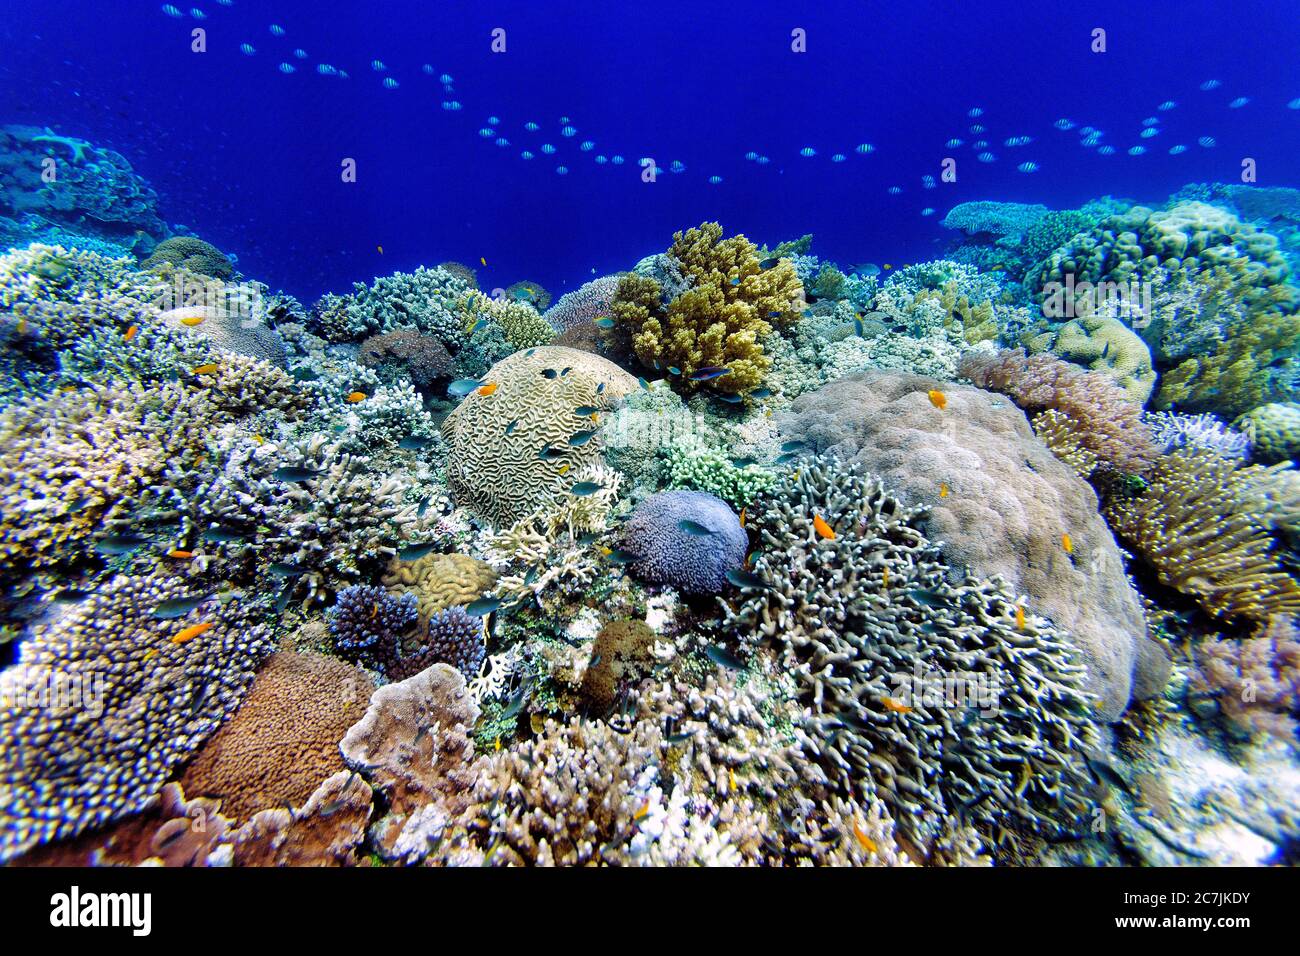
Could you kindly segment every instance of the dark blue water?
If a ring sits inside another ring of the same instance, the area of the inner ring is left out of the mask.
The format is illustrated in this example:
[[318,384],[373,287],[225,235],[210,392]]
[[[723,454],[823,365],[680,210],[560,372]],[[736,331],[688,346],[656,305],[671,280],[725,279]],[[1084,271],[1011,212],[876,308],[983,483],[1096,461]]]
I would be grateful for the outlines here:
[[[814,232],[814,252],[839,261],[905,262],[937,255],[947,235],[938,222],[959,201],[986,198],[1071,206],[1103,193],[1157,201],[1188,181],[1239,181],[1242,158],[1256,159],[1260,185],[1300,185],[1300,112],[1286,107],[1300,92],[1300,21],[1294,2],[1195,2],[1161,4],[940,0],[930,2],[700,3],[381,2],[197,0],[205,20],[167,17],[154,2],[55,0],[21,4],[6,0],[0,33],[0,122],[37,123],[120,150],[161,193],[163,214],[238,256],[243,271],[306,299],[396,270],[455,258],[475,265],[486,288],[529,277],[558,293],[666,247],[672,232],[710,218],[767,243]],[[1102,129],[1118,154],[1107,157],[1079,145],[1079,130],[1056,130],[1060,117]],[[984,123],[997,163],[976,162],[970,123]],[[957,182],[921,188],[947,155],[958,159]],[[477,135],[490,114],[499,117],[507,149]],[[655,183],[642,183],[636,160],[647,155],[666,171]],[[208,53],[190,53],[190,30],[207,29]],[[1161,135],[1139,140],[1141,120],[1159,115]],[[357,159],[359,182],[341,183],[342,158]],[[1090,52],[1092,29],[1107,30],[1107,53]],[[490,31],[505,28],[507,52],[490,52]],[[807,30],[807,53],[791,52],[792,29]],[[348,71],[347,80],[316,74],[320,61]],[[1028,147],[1003,148],[1006,136],[1034,136]],[[593,162],[600,152],[627,158],[620,167]],[[772,159],[765,167],[742,158],[750,149]],[[559,134],[562,115],[578,129],[571,140]],[[444,71],[456,80],[449,96],[436,79]],[[439,108],[444,97],[462,102],[459,113]],[[1223,81],[1212,93],[1197,88],[1210,77]],[[1040,167],[1030,175],[1014,168],[1028,159]],[[281,60],[299,67],[292,76],[277,72]],[[1252,101],[1238,110],[1226,105],[1239,95]],[[541,155],[541,142],[555,143],[556,156]],[[968,145],[944,148],[955,135]]]

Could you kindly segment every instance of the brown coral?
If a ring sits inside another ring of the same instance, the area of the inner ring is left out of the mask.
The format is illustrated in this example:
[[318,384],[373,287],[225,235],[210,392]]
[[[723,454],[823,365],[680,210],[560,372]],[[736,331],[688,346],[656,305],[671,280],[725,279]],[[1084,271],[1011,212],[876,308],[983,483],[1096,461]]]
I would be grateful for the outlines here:
[[233,820],[246,820],[258,810],[302,805],[323,780],[345,768],[337,746],[350,726],[363,716],[374,684],[363,671],[339,660],[319,654],[282,651],[273,655],[257,676],[248,695],[236,714],[204,745],[181,779],[187,793],[220,798],[222,811]]
[[1067,420],[1077,446],[1088,451],[1105,467],[1124,473],[1143,474],[1149,468],[1155,449],[1149,426],[1141,420],[1141,407],[1130,400],[1126,391],[1105,372],[1089,372],[1049,354],[1026,356],[1022,348],[993,354],[971,353],[962,358],[959,372],[979,387],[1009,395],[1024,411],[1033,415],[1053,409],[1067,418],[1055,420],[1058,427]]
[[400,329],[395,331],[369,337],[362,342],[359,352],[359,360],[365,366],[393,366],[405,372],[417,389],[426,390],[439,380],[450,377],[453,371],[453,359],[441,341],[435,337],[424,335],[414,329]]
[[650,646],[654,640],[655,634],[643,620],[613,621],[606,624],[597,635],[592,651],[592,662],[585,671],[582,686],[583,695],[589,700],[595,713],[603,713],[612,706],[620,684],[624,679],[638,673],[638,665],[647,662]]

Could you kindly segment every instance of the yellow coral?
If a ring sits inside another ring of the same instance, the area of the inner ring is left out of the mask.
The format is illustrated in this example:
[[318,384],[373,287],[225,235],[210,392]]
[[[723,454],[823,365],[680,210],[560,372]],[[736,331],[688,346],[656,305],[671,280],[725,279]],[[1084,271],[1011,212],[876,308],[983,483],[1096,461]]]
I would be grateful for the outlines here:
[[456,553],[447,554],[433,553],[412,562],[405,562],[396,557],[391,561],[382,579],[384,585],[395,595],[410,593],[416,594],[420,624],[426,627],[431,616],[453,606],[466,605],[478,599],[495,585],[497,576],[487,564],[468,555]]
[[748,393],[761,383],[772,362],[761,345],[775,325],[782,326],[795,320],[802,303],[802,289],[792,263],[782,259],[769,269],[761,268],[756,247],[742,234],[724,240],[719,223],[705,223],[698,228],[676,233],[668,255],[677,263],[690,286],[665,306],[661,301],[662,289],[655,280],[633,275],[622,279],[610,308],[619,323],[631,332],[634,350],[643,363],[662,369],[676,368],[681,374],[673,376],[683,390],[692,391],[699,386],[689,377],[701,368],[724,367],[731,371],[709,382],[709,387],[736,394]]
[[1149,347],[1136,333],[1122,322],[1113,318],[1083,317],[1066,323],[1060,330],[1052,349],[1059,356],[1088,368],[1107,372],[1124,388],[1129,397],[1139,405],[1144,405],[1150,396],[1156,380]]
[[493,298],[476,291],[467,298],[465,328],[467,332],[471,331],[481,318],[499,324],[507,341],[517,350],[549,344],[555,337],[555,331],[534,307],[526,302],[503,298]]

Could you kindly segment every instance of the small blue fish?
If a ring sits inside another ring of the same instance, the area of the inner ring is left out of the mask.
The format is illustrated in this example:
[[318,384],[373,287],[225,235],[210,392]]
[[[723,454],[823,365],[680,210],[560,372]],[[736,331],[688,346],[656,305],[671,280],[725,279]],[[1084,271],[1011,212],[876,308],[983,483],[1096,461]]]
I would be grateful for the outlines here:
[[596,429],[576,432],[569,437],[568,441],[570,446],[575,447],[579,447],[589,442],[596,433]]
[[733,670],[745,670],[744,662],[720,646],[713,645],[706,650],[706,654],[712,662],[726,669]]
[[742,569],[734,569],[726,572],[725,576],[730,583],[742,589],[749,588],[766,589],[770,586],[755,574]]
[[448,395],[451,397],[464,397],[482,385],[481,380],[469,379],[461,379],[451,383],[448,388]]
[[581,497],[589,496],[597,492],[603,487],[601,484],[593,482],[579,482],[571,487],[570,493],[576,496]]
[[730,393],[717,393],[717,397],[724,402],[731,404],[741,404],[744,400],[742,396]]
[[505,602],[495,598],[482,598],[471,603],[465,607],[465,612],[471,616],[480,617],[485,616],[499,609]]
[[608,330],[614,328],[615,324],[615,320],[612,318],[607,316],[603,316],[594,320],[593,324],[599,328]]
[[400,560],[407,562],[413,562],[433,552],[436,548],[436,544],[432,543],[427,544],[409,545],[398,550],[397,554]]
[[165,600],[156,606],[153,612],[153,617],[163,620],[168,620],[183,617],[207,599],[207,595],[189,595]]
[[565,456],[566,452],[552,448],[550,445],[545,445],[539,452],[537,457],[542,460],[550,462],[556,461],[561,459]]
[[691,519],[683,519],[678,522],[678,527],[689,535],[701,537],[713,534],[712,530]]
[[508,423],[505,429],[505,435],[510,436],[518,426],[519,420],[515,419]]
[[625,565],[633,563],[640,560],[639,556],[622,549],[612,549],[606,554],[606,558],[613,564],[618,565]]
[[689,378],[693,381],[706,381],[724,376],[730,372],[730,367],[708,366],[695,371]]
[[322,472],[302,467],[286,466],[275,470],[271,476],[277,480],[290,483],[300,483],[318,478]]

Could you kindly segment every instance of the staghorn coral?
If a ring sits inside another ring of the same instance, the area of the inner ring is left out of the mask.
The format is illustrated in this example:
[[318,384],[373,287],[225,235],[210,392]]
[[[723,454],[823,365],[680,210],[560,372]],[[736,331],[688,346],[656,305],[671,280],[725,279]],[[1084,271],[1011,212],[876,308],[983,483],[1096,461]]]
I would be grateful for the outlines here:
[[[862,468],[823,458],[804,463],[796,477],[787,478],[753,517],[763,550],[753,569],[764,586],[747,590],[734,613],[728,609],[723,626],[751,645],[774,644],[781,668],[795,679],[804,713],[795,725],[804,749],[822,765],[828,784],[848,797],[885,801],[902,832],[927,845],[940,833],[945,815],[960,814],[987,827],[1025,828],[1054,834],[1075,824],[1082,808],[1068,790],[1080,777],[1082,749],[1096,740],[1083,673],[1062,633],[1040,616],[1022,611],[1005,584],[959,575],[953,582],[938,550],[919,528],[920,509],[906,507]],[[831,540],[814,529],[814,515],[836,530]]]
[[438,381],[449,378],[453,373],[453,359],[439,339],[425,335],[411,329],[403,329],[379,335],[372,336],[362,341],[358,360],[364,365],[406,375],[417,389],[428,390]]
[[1155,571],[1161,582],[1196,599],[1206,611],[1218,617],[1244,617],[1261,622],[1275,615],[1300,613],[1300,583],[1280,567],[1270,531],[1275,523],[1269,480],[1278,470],[1249,466],[1199,449],[1185,449],[1158,459],[1141,494],[1114,497],[1107,503],[1106,516],[1115,533],[1128,542]]
[[[1027,596],[1026,609],[1048,617],[1071,637],[1088,669],[1087,688],[1101,699],[1099,715],[1117,720],[1132,697],[1142,699],[1161,693],[1170,670],[1166,654],[1148,635],[1140,604],[1124,572],[1124,560],[1098,510],[1096,494],[1036,438],[1023,414],[1000,395],[901,373],[865,372],[830,384],[795,401],[788,415],[777,418],[783,432],[819,453],[829,453],[861,463],[880,476],[911,505],[926,505],[925,527],[954,567],[967,566],[976,577],[1000,577],[1016,594]],[[941,389],[947,402],[943,411],[935,407],[927,393]]]
[[1300,404],[1293,402],[1276,402],[1259,406],[1244,414],[1235,421],[1233,425],[1245,435],[1253,449],[1256,458],[1265,463],[1276,463],[1300,457]]
[[1216,698],[1224,717],[1233,728],[1246,734],[1268,733],[1288,742],[1295,742],[1296,720],[1292,715],[1300,705],[1300,636],[1293,620],[1279,614],[1262,624],[1255,635],[1239,640],[1205,640],[1195,646],[1195,666],[1191,675],[1189,690]]
[[471,392],[444,422],[442,433],[448,444],[447,482],[457,501],[498,526],[508,524],[528,514],[572,483],[571,474],[601,459],[598,436],[576,445],[570,441],[598,427],[588,416],[578,414],[578,408],[608,409],[637,386],[634,378],[610,362],[586,352],[547,345],[512,355],[493,366],[482,380],[497,387],[488,395]]
[[344,768],[337,746],[349,727],[362,717],[375,685],[362,670],[321,654],[279,651],[267,660],[236,713],[201,748],[180,779],[186,794],[218,798],[221,812],[234,821],[247,820],[259,810],[303,806],[320,783]]
[[212,244],[193,236],[174,236],[159,243],[150,255],[141,262],[142,269],[152,269],[164,263],[170,263],[183,268],[190,272],[224,280],[234,277],[235,270],[232,261]]
[[382,796],[386,812],[371,827],[370,840],[383,858],[410,863],[422,859],[442,838],[445,827],[470,805],[470,793],[479,774],[472,762],[474,746],[468,732],[478,718],[479,708],[467,691],[465,677],[447,664],[436,664],[406,680],[376,689],[365,716],[349,730],[339,746],[347,764],[367,779]]
[[[253,608],[206,599],[181,620],[160,620],[153,612],[163,601],[187,596],[186,584],[175,578],[117,576],[57,619],[37,626],[19,647],[18,662],[0,674],[0,769],[0,861],[37,844],[71,836],[144,809],[174,769],[203,743],[237,707],[257,668],[273,648],[266,626],[253,621]],[[212,625],[203,633],[181,637],[198,623]]]
[[410,562],[394,557],[381,580],[394,595],[413,594],[416,598],[420,626],[427,629],[431,616],[454,606],[470,604],[492,590],[498,577],[491,567],[470,555],[432,553]]
[[621,547],[637,557],[628,568],[641,579],[673,586],[690,593],[705,594],[720,593],[726,585],[726,573],[740,568],[745,559],[748,539],[735,514],[720,498],[702,492],[690,491],[666,491],[645,498],[624,524],[620,532]]
[[617,322],[631,333],[636,354],[643,363],[662,369],[673,367],[681,370],[675,381],[680,389],[691,393],[701,386],[690,377],[702,368],[725,367],[731,371],[706,383],[708,388],[734,394],[748,393],[760,385],[772,362],[763,352],[763,341],[774,328],[792,323],[802,305],[802,289],[790,261],[780,260],[770,269],[761,268],[755,246],[741,234],[724,240],[719,223],[705,223],[695,229],[676,233],[668,256],[679,265],[690,286],[665,303],[660,300],[665,290],[656,280],[632,274],[621,280],[610,309]]
[[1107,468],[1129,474],[1142,474],[1149,468],[1154,449],[1149,428],[1140,418],[1140,406],[1130,401],[1126,392],[1105,373],[1084,371],[1051,355],[1026,355],[1022,349],[1002,351],[994,355],[971,353],[961,359],[960,374],[979,387],[1008,395],[1025,411],[1032,414],[1053,410],[1063,415],[1055,421],[1058,426],[1067,422],[1080,447],[1085,449]]

